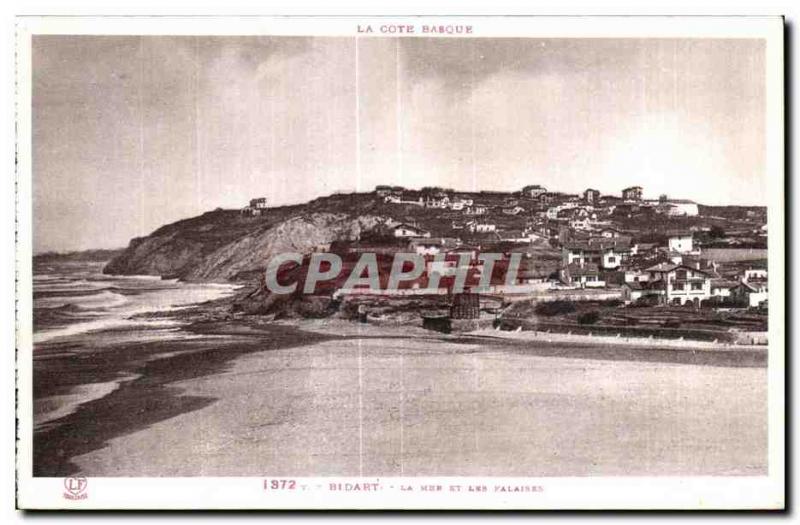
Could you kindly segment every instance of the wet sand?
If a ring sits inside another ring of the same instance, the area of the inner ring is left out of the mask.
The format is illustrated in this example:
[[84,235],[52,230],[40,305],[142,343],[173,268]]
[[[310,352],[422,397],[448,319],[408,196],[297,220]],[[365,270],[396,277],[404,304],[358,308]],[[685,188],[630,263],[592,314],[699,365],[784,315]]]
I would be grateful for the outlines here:
[[[321,476],[426,476],[737,475],[766,473],[766,361],[764,352],[743,357],[734,352],[661,350],[509,340],[476,336],[446,336],[407,327],[375,327],[343,322],[301,322],[302,332],[287,324],[258,327],[213,322],[194,328],[208,333],[226,333],[232,340],[199,340],[164,345],[148,359],[119,372],[138,374],[104,398],[86,403],[51,429],[35,434],[35,475],[60,476],[79,472],[87,476],[257,476],[268,475]],[[114,369],[115,355],[95,355],[89,359]],[[144,351],[140,349],[120,351],[122,356]]]

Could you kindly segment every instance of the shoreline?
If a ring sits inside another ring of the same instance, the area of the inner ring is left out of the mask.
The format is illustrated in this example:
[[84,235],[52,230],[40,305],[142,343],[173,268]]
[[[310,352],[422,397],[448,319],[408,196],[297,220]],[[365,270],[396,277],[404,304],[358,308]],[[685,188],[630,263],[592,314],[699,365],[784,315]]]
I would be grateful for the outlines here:
[[[34,403],[70,395],[83,388],[91,389],[110,381],[116,385],[104,396],[80,402],[62,417],[44,422],[34,433],[33,444],[34,456],[33,475],[39,477],[68,476],[78,471],[70,459],[104,447],[110,439],[142,430],[155,423],[207,406],[218,399],[187,396],[174,383],[221,373],[239,357],[247,354],[302,346],[306,343],[327,340],[323,336],[285,327],[279,330],[251,326],[231,328],[214,323],[195,323],[186,327],[187,332],[204,335],[208,338],[155,342],[121,344],[42,356],[34,361]],[[220,339],[219,335],[229,336],[227,340]]]
[[[765,367],[740,359],[749,352],[698,351],[519,340],[476,334],[443,334],[416,327],[371,325],[331,319],[303,320],[294,319],[263,324],[236,320],[194,324],[195,333],[235,335],[239,341],[149,361],[140,379],[123,384],[119,393],[87,407],[76,429],[91,429],[94,442],[63,449],[67,457],[60,465],[88,476],[171,476],[312,475],[496,475],[502,471],[525,475],[585,475],[595,472],[616,475],[624,465],[641,475],[657,473],[717,474],[734,470],[737,476],[760,471],[761,427],[748,425],[746,437],[728,433],[703,434],[715,414],[726,417],[724,428],[738,420],[739,411],[721,408],[756,403]],[[686,463],[681,452],[687,445],[703,451],[711,439],[730,454],[706,457],[704,464]],[[686,406],[686,415],[705,410],[705,416],[673,419],[675,399]],[[587,434],[603,436],[605,454],[598,458],[594,441],[579,438]],[[709,397],[708,384],[720,386],[723,396]],[[446,427],[453,439],[442,442],[437,433]],[[357,446],[360,425],[365,425],[363,450]],[[682,397],[664,399],[655,392],[671,392]],[[677,433],[665,432],[677,423],[683,430]],[[563,455],[565,442],[576,453]],[[618,415],[607,419],[607,409]]]
[[768,351],[768,345],[746,345],[730,343],[705,341],[689,339],[670,339],[654,337],[632,337],[622,336],[578,334],[529,330],[512,331],[496,329],[484,329],[466,333],[501,339],[536,341],[545,341],[549,343],[566,343],[595,344],[601,346],[641,346],[662,349],[696,349],[722,351]]
[[188,395],[181,382],[219,376],[246,356],[296,348],[307,348],[321,342],[342,340],[346,347],[355,347],[354,341],[414,342],[434,351],[441,344],[456,344],[469,354],[487,356],[499,351],[528,356],[578,359],[755,368],[766,367],[766,350],[740,347],[721,349],[719,344],[685,341],[670,346],[651,340],[649,345],[635,338],[620,340],[573,334],[550,334],[485,330],[455,334],[446,334],[403,324],[370,324],[341,319],[296,319],[270,320],[253,316],[227,316],[215,319],[214,312],[220,313],[219,303],[200,305],[191,311],[171,312],[179,317],[192,318],[182,329],[195,337],[182,340],[133,343],[77,349],[49,350],[35,358],[35,400],[73,394],[76,389],[111,380],[119,383],[104,396],[79,403],[69,414],[46,422],[34,435],[34,476],[67,476],[80,471],[71,459],[106,447],[110,440],[143,430],[153,425],[225,400],[227,396],[212,397]]

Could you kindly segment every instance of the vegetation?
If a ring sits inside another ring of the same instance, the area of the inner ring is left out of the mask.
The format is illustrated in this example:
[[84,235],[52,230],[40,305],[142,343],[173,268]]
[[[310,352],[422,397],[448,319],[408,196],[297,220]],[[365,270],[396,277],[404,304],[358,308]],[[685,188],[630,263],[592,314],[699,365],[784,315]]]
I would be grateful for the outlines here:
[[600,318],[600,314],[598,310],[593,310],[578,315],[577,320],[578,324],[593,324],[597,322]]
[[534,310],[536,314],[546,316],[553,316],[571,313],[576,311],[576,306],[573,301],[555,300],[557,301],[544,302],[538,303]]

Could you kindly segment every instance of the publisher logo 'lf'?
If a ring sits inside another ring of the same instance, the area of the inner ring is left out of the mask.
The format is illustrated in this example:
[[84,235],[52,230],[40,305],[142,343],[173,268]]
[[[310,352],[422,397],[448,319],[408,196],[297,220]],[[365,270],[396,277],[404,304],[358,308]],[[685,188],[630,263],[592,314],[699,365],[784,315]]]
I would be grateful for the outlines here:
[[64,479],[64,486],[66,490],[63,496],[67,499],[75,500],[86,499],[88,496],[86,490],[88,483],[87,479],[84,477],[68,477]]

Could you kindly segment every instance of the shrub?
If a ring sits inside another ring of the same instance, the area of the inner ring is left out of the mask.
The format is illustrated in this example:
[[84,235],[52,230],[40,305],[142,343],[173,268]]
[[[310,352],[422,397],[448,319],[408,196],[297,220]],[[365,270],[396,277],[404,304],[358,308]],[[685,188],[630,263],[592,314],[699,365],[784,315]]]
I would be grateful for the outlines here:
[[600,318],[600,312],[593,310],[580,314],[577,318],[578,324],[593,324],[597,322]]
[[646,295],[639,298],[630,305],[632,306],[641,307],[645,307],[654,306],[658,305],[660,301],[660,296],[653,294],[651,295]]
[[571,313],[575,311],[576,307],[575,303],[571,301],[558,300],[556,301],[544,302],[538,303],[535,307],[535,313],[539,315],[548,316],[552,316]]

